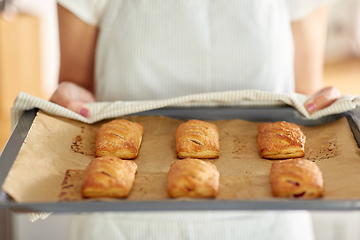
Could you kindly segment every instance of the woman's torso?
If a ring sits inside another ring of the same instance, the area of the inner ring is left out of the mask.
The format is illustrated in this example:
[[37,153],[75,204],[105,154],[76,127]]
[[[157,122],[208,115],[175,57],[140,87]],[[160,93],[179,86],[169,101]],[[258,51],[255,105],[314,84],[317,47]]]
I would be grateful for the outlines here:
[[170,98],[190,94],[218,91],[249,89],[255,89],[274,92],[294,92],[293,59],[293,48],[290,19],[285,3],[281,0],[231,0],[227,1],[217,0],[122,0],[113,0],[109,3],[100,26],[96,62],[97,99],[101,101],[126,100],[150,100]]

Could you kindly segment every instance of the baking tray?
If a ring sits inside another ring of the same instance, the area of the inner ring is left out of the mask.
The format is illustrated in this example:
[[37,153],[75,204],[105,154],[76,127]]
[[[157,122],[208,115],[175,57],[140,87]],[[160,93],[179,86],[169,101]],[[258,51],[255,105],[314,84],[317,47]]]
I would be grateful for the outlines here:
[[[337,211],[350,210],[360,210],[360,200],[323,200],[319,199],[313,200],[294,200],[277,198],[269,200],[215,200],[175,201],[170,199],[162,201],[135,201],[121,200],[114,202],[95,201],[87,202],[67,202],[45,203],[17,203],[9,196],[4,191],[0,190],[0,208],[7,208],[15,211],[26,212],[56,212],[60,213],[71,212],[119,211],[148,211],[217,210],[325,210]],[[357,143],[360,147],[360,108],[350,111],[313,120],[307,119],[292,107],[285,106],[283,107],[261,108],[227,107],[211,108],[207,107],[195,108],[167,108],[159,109],[138,113],[135,115],[161,115],[173,118],[184,119],[188,119],[195,118],[205,120],[234,119],[241,119],[249,121],[259,121],[263,122],[284,121],[293,122],[300,125],[309,126],[315,126],[335,121],[345,116],[347,119]],[[17,156],[37,113],[37,108],[29,111],[24,112],[9,139],[0,156],[0,185],[2,185],[11,167]]]

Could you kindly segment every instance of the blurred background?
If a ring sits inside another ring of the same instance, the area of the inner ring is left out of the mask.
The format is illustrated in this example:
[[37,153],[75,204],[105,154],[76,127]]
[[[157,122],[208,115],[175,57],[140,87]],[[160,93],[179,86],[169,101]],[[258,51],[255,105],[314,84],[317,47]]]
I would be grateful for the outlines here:
[[[59,68],[59,53],[56,0],[12,0],[10,4],[6,4],[6,11],[0,12],[0,152],[11,134],[10,110],[19,90],[44,99],[49,99],[56,88]],[[334,85],[344,94],[360,95],[360,0],[332,0],[330,5],[327,46],[325,56],[326,61],[324,65],[324,86]],[[53,214],[45,220],[39,220],[33,223],[29,222],[27,214],[13,213],[0,209],[0,239],[7,238],[17,240],[47,239],[58,240],[67,239],[67,233],[70,225],[69,220],[69,215],[63,214]],[[312,212],[316,239],[360,240],[360,212]],[[4,8],[5,0],[0,0],[0,11]]]

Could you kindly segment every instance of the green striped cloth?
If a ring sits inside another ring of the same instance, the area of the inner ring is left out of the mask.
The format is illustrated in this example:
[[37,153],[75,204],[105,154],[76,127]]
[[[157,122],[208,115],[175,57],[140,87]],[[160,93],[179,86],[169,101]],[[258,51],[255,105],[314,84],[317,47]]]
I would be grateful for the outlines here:
[[78,114],[56,104],[30,95],[20,91],[12,108],[12,126],[15,126],[23,111],[37,108],[54,115],[76,120],[90,124],[106,119],[117,117],[144,111],[166,107],[173,107],[226,106],[247,106],[252,107],[289,105],[295,108],[308,119],[314,119],[351,110],[360,104],[360,97],[352,95],[344,95],[333,104],[325,109],[316,112],[310,115],[305,108],[304,105],[309,98],[308,96],[296,93],[292,93],[284,94],[267,92],[255,90],[242,90],[238,91],[217,92],[191,95],[168,99],[152,101],[126,101],[104,102],[89,103],[87,106],[91,113],[90,117],[86,118]]

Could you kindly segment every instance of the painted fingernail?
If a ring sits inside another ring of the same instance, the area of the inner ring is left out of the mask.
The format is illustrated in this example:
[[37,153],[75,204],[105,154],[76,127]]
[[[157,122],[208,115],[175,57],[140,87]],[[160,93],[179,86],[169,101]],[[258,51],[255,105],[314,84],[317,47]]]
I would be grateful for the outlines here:
[[83,117],[87,117],[89,113],[89,110],[86,108],[81,108],[79,111],[80,115],[85,116]]
[[308,112],[311,112],[315,110],[316,109],[316,105],[313,101],[312,103],[310,103],[306,105],[306,110],[307,108]]

